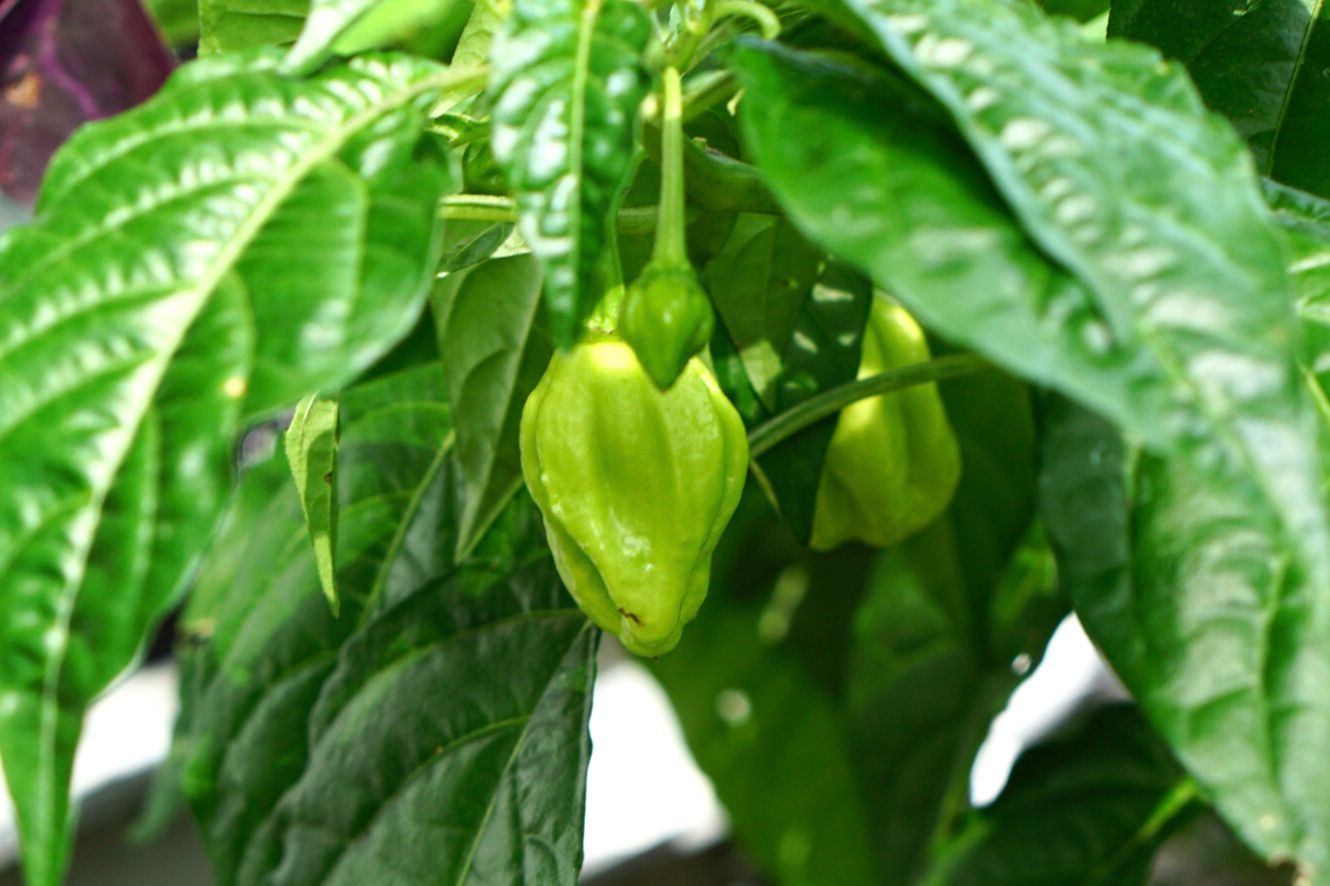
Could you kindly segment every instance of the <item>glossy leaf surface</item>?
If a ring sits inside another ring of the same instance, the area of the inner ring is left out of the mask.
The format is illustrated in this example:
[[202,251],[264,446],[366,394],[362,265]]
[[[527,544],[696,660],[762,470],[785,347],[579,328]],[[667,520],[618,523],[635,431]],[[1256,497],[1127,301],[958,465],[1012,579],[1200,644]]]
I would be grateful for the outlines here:
[[1273,541],[1272,518],[1252,484],[1210,484],[1191,462],[1144,454],[1122,444],[1118,431],[1100,418],[1062,402],[1049,403],[1040,506],[1059,557],[1060,575],[1087,630],[1155,726],[1244,841],[1269,860],[1296,860],[1312,880],[1321,875],[1330,857],[1330,819],[1323,800],[1330,785],[1330,690],[1320,676],[1330,669],[1330,604],[1286,550]]
[[[1165,450],[1192,453],[1218,474],[1252,474],[1284,525],[1282,543],[1295,549],[1316,580],[1330,585],[1330,523],[1317,484],[1321,471],[1313,408],[1298,379],[1291,293],[1277,237],[1269,225],[1245,148],[1222,121],[1207,113],[1183,71],[1160,64],[1155,53],[1121,41],[1098,45],[1065,20],[1050,19],[1034,6],[1017,0],[951,0],[941,3],[848,0],[835,8],[942,105],[1029,238],[1088,292],[1099,322],[1083,330],[1082,349],[1098,357],[1123,349],[1140,362],[1117,375],[1131,385],[1136,414],[1123,422],[1130,431]],[[1152,421],[1142,423],[1140,407],[1153,398],[1157,410]]]
[[[972,346],[1027,377],[1058,388],[1103,411],[1152,445],[1190,455],[1216,483],[1251,482],[1274,519],[1268,529],[1317,576],[1330,566],[1314,409],[1296,366],[1296,328],[1282,250],[1263,206],[1254,204],[1240,181],[1203,188],[1205,205],[1221,202],[1250,230],[1245,236],[1213,227],[1209,215],[1184,224],[1170,204],[1152,217],[1145,212],[1130,225],[1144,253],[1173,238],[1211,256],[1176,265],[1171,258],[1143,276],[1135,293],[1105,312],[1088,284],[1052,262],[1007,212],[968,153],[947,129],[928,125],[929,104],[908,105],[909,95],[880,76],[841,64],[752,47],[739,56],[748,92],[745,122],[757,158],[797,222],[817,241],[863,267],[937,332]],[[1117,247],[1079,245],[1096,266],[1133,266]],[[1133,339],[1118,338],[1111,328],[1117,310],[1129,317]],[[1163,166],[1157,175],[1140,174],[1138,188],[1183,175]],[[1212,118],[1200,118],[1198,141],[1217,137]],[[1198,161],[1185,165],[1221,177],[1233,173]],[[1115,198],[1094,205],[1117,214]],[[810,134],[796,141],[783,137],[791,129]],[[1108,136],[1095,152],[1112,153]],[[1222,286],[1215,273],[1235,275]],[[1001,143],[994,139],[986,148],[997,154]],[[1020,20],[1014,12],[998,21]]]
[[[271,56],[193,64],[141,109],[80,132],[51,163],[33,224],[10,230],[0,242],[0,396],[6,417],[0,424],[0,479],[8,492],[0,506],[0,602],[5,612],[0,684],[13,701],[0,718],[0,750],[35,787],[16,787],[29,878],[40,885],[58,879],[64,858],[64,794],[81,708],[125,666],[203,543],[224,493],[224,478],[202,482],[223,458],[236,402],[246,394],[249,353],[288,330],[280,324],[256,329],[251,314],[264,295],[238,290],[232,271],[248,246],[265,242],[265,227],[306,184],[337,164],[338,153],[385,117],[427,100],[449,81],[447,72],[428,63],[388,59],[353,64],[301,83],[275,76]],[[250,312],[236,338],[223,335],[204,353],[180,350],[187,332],[203,315],[213,293],[230,310]],[[162,546],[141,596],[121,592],[123,546],[140,552],[143,537]],[[201,386],[193,397],[216,408],[170,407],[172,372],[191,373]],[[166,508],[184,508],[195,528],[170,532],[153,521]],[[183,486],[162,489],[159,504],[143,498],[159,476]],[[153,411],[171,408],[180,426],[154,427]],[[118,552],[112,558],[97,553],[102,544]]]
[[[712,351],[718,379],[750,428],[817,393],[853,380],[859,369],[861,337],[873,294],[865,277],[837,263],[829,265],[784,224],[735,227],[742,246],[727,255],[724,251],[708,264],[709,285],[720,305],[723,328],[713,336]],[[756,463],[787,524],[803,543],[811,536],[815,502],[827,448],[836,425],[833,416],[799,432],[760,457]],[[786,256],[770,271],[756,271],[752,257],[754,242],[758,253],[780,248]],[[732,287],[754,300],[743,302],[725,292]]]
[[569,347],[580,333],[582,322],[606,290],[605,247],[610,240],[609,216],[631,164],[633,129],[638,107],[648,84],[641,60],[651,30],[645,10],[629,0],[518,0],[493,46],[490,96],[493,103],[493,153],[504,169],[518,203],[520,232],[541,262],[552,337],[559,347]]

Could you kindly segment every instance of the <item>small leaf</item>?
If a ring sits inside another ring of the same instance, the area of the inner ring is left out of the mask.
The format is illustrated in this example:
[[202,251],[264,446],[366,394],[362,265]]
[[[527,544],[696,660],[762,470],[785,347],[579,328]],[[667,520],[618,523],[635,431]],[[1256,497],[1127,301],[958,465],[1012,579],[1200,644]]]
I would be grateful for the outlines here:
[[1330,177],[1320,148],[1330,139],[1326,108],[1330,106],[1330,87],[1324,73],[1330,62],[1330,8],[1320,0],[1274,0],[1257,4],[1240,0],[1119,0],[1113,3],[1107,34],[1151,44],[1185,65],[1207,105],[1227,117],[1252,148],[1258,170],[1282,182],[1324,196],[1330,196]]
[[311,71],[336,52],[347,55],[390,44],[395,40],[431,23],[444,19],[460,0],[306,0],[309,10],[303,29],[287,57],[285,64],[288,70],[299,73]]
[[298,404],[291,422],[284,435],[286,459],[294,479],[310,540],[313,545],[315,560],[321,586],[334,616],[339,609],[336,584],[335,555],[337,540],[337,519],[338,511],[336,495],[338,418],[337,401],[320,399],[311,394]]
[[541,283],[540,267],[529,254],[491,260],[444,277],[436,288],[434,302],[450,402],[457,420],[456,456],[466,486],[465,503],[457,534],[457,558],[464,559],[505,503],[522,486],[518,446],[518,427],[524,403],[545,370],[552,351],[538,317]]
[[541,262],[552,337],[559,348],[569,347],[580,334],[582,323],[605,291],[601,268],[610,238],[610,214],[631,165],[634,121],[648,82],[641,58],[652,30],[644,7],[627,0],[518,0],[493,47],[490,94],[493,105],[492,151],[504,169],[518,203],[520,232]]
[[1289,254],[1289,272],[1296,291],[1298,312],[1302,322],[1304,351],[1303,365],[1319,382],[1322,395],[1318,402],[1322,409],[1323,419],[1330,427],[1330,368],[1330,202],[1306,193],[1272,183],[1267,183],[1266,198],[1283,235]]

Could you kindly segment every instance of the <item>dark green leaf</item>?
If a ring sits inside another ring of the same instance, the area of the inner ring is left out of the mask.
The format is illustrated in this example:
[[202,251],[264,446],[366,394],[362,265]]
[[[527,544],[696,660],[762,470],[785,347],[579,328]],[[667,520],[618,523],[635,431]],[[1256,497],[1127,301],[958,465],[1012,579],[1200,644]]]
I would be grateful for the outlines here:
[[200,25],[199,51],[201,56],[264,46],[288,46],[295,42],[303,27],[311,0],[197,0]]
[[[795,565],[776,582],[766,606],[736,602],[725,589],[714,589],[701,617],[687,631],[677,649],[653,667],[680,717],[692,753],[711,779],[728,813],[737,839],[765,871],[782,884],[873,883],[875,879],[866,812],[855,776],[843,713],[782,643],[792,608],[817,606],[816,595],[847,593],[850,588],[833,582],[811,584],[807,569]],[[751,582],[751,574],[741,569],[737,580]]]
[[221,883],[237,883],[241,863],[261,823],[305,767],[307,718],[322,681],[335,665],[338,647],[353,631],[372,598],[405,594],[403,589],[445,574],[451,565],[451,472],[447,469],[451,420],[443,395],[442,373],[436,368],[411,371],[347,391],[340,400],[341,423],[337,568],[341,600],[341,617],[334,617],[322,597],[314,556],[304,533],[300,505],[284,466],[277,465],[284,482],[274,490],[270,470],[258,469],[243,477],[237,497],[241,505],[227,530],[210,549],[180,628],[188,643],[182,657],[182,717],[177,727],[176,746],[184,750],[183,783]]
[[1189,460],[1143,454],[1126,446],[1110,423],[1061,401],[1048,403],[1040,505],[1059,556],[1060,575],[1085,626],[1154,725],[1244,841],[1268,860],[1297,860],[1312,880],[1323,874],[1330,859],[1330,824],[1324,800],[1330,791],[1330,685],[1321,677],[1330,670],[1330,602],[1277,538],[1272,512],[1251,482],[1213,483]]
[[522,479],[518,447],[518,427],[525,400],[543,374],[552,350],[538,319],[541,280],[540,267],[530,255],[491,260],[443,278],[436,288],[434,303],[450,403],[457,418],[456,456],[465,486],[465,502],[457,533],[457,554],[460,559],[468,553],[512,495],[520,488]]
[[955,499],[944,516],[923,532],[880,557],[854,622],[850,646],[849,703],[860,770],[868,790],[879,863],[887,883],[911,883],[924,869],[933,842],[948,832],[964,805],[971,765],[991,722],[1019,681],[1012,662],[1019,656],[1034,664],[1067,606],[1052,592],[1051,562],[1036,534],[1021,544],[1033,514],[1034,425],[1024,387],[999,373],[989,372],[941,384],[940,389],[962,448],[964,468]]
[[[6,419],[0,420],[0,579],[3,626],[0,685],[8,701],[0,715],[0,749],[8,760],[25,836],[24,851],[31,881],[42,885],[59,879],[65,853],[64,792],[81,710],[126,664],[206,541],[225,490],[225,455],[239,398],[245,395],[249,356],[273,330],[253,328],[252,312],[264,294],[249,299],[231,282],[212,295],[216,313],[206,313],[210,293],[231,275],[240,256],[303,183],[320,175],[351,141],[403,108],[426,103],[451,81],[445,70],[427,63],[385,58],[338,68],[304,83],[277,77],[271,55],[194,64],[180,72],[155,99],[127,114],[81,130],[55,158],[44,184],[36,222],[7,232],[0,244],[0,402]],[[217,339],[180,349],[189,329],[208,329]]]
[[270,488],[262,470],[242,480],[242,500],[252,504],[211,550],[184,625],[195,641],[185,661],[185,707],[176,742],[188,751],[184,783],[223,883],[349,883],[494,882],[575,883],[580,856],[589,699],[597,634],[568,600],[540,543],[529,503],[519,499],[483,540],[473,561],[459,569],[453,565],[458,479],[451,462],[451,423],[440,372],[427,367],[354,388],[342,397],[341,524],[337,565],[343,604],[341,619],[332,618],[320,599],[313,555],[301,537],[298,503],[289,491],[259,511],[262,495],[244,495],[247,484]]
[[1115,0],[1109,22],[1109,35],[1150,43],[1184,64],[1208,105],[1229,119],[1250,144],[1259,170],[1283,182],[1325,196],[1330,196],[1330,174],[1321,149],[1330,137],[1330,85],[1324,73],[1330,64],[1330,11],[1321,0],[1270,0],[1258,3],[1236,0]]
[[1087,21],[1101,15],[1108,13],[1110,4],[1107,0],[1040,0],[1040,5],[1050,14],[1069,16],[1079,21]]
[[335,555],[337,540],[337,512],[336,490],[338,405],[335,401],[319,399],[313,394],[298,403],[291,423],[284,435],[286,458],[294,479],[308,533],[313,546],[317,571],[324,594],[334,614],[339,611],[335,574]]
[[641,57],[652,31],[644,8],[628,0],[517,0],[493,48],[490,93],[494,104],[492,149],[514,191],[520,213],[519,230],[541,262],[552,336],[559,347],[569,347],[580,334],[581,324],[604,293],[605,248],[610,239],[610,214],[631,164],[633,128],[638,107],[648,84]]
[[[828,265],[819,279],[802,303],[794,330],[781,352],[779,376],[773,379],[778,410],[785,410],[822,391],[855,379],[859,368],[861,336],[873,296],[871,284],[863,276],[840,264]],[[802,543],[811,536],[817,493],[826,452],[836,423],[832,416],[790,437],[758,459],[758,466],[775,495],[781,514]]]
[[575,884],[581,859],[582,807],[590,748],[587,727],[599,634],[569,601],[550,562],[544,558],[470,594],[465,575],[443,584],[428,585],[376,616],[347,641],[310,714],[310,758],[299,781],[286,793],[261,838],[275,849],[280,832],[280,863],[263,882],[278,884],[396,884],[488,882]]
[[782,374],[782,358],[791,341],[800,312],[818,278],[823,254],[799,235],[789,223],[778,217],[740,214],[726,243],[702,270],[702,279],[743,363],[751,384],[769,413],[779,411],[778,382]]
[[1020,758],[1001,797],[993,805],[973,815],[966,829],[941,848],[941,856],[924,882],[936,886],[1060,886],[1120,886],[1143,882],[1153,854],[1163,840],[1199,807],[1194,787],[1131,705],[1111,705],[1089,715],[1067,733],[1029,750]]

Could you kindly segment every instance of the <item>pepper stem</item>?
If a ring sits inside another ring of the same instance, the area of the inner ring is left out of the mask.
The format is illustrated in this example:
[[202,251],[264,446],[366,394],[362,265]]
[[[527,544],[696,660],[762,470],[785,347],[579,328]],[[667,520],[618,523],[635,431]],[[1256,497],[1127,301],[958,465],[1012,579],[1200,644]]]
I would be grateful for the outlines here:
[[755,459],[792,435],[856,401],[917,385],[932,383],[971,374],[987,368],[990,364],[976,354],[962,353],[935,358],[925,362],[912,364],[837,386],[810,397],[752,429],[749,434],[750,459]]
[[682,265],[687,263],[685,226],[686,222],[683,159],[684,148],[682,83],[679,70],[671,65],[663,70],[663,102],[661,132],[661,180],[659,210],[652,259],[654,264]]

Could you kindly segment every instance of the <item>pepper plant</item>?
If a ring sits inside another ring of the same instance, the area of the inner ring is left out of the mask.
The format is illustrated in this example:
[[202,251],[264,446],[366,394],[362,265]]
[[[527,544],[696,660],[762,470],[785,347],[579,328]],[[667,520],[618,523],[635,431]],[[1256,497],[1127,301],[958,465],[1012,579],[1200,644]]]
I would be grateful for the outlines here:
[[[46,167],[31,220],[0,237],[0,746],[31,885],[60,883],[70,861],[72,762],[89,703],[135,664],[163,617],[177,608],[181,713],[156,808],[189,807],[222,884],[574,883],[579,874],[592,685],[604,627],[659,677],[754,866],[782,884],[1141,883],[1160,844],[1197,815],[1213,812],[1253,856],[1309,884],[1330,882],[1330,528],[1326,490],[1330,308],[1330,9],[1317,0],[1049,0],[580,0],[158,0],[149,6],[175,42],[198,47],[151,99],[77,130]],[[993,718],[1072,611],[1132,696],[1025,753],[995,804],[970,806],[969,768]],[[36,120],[69,83],[69,52],[45,54],[4,92],[3,120]],[[77,3],[0,3],[10,48],[58,31],[19,28],[47,14],[78,22]],[[40,150],[0,132],[0,180],[8,189]]]

